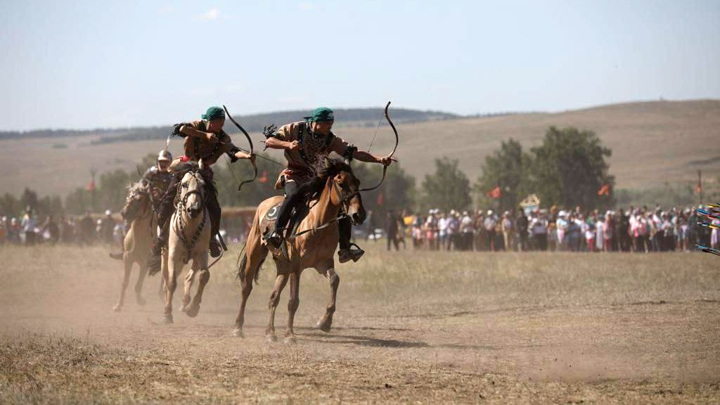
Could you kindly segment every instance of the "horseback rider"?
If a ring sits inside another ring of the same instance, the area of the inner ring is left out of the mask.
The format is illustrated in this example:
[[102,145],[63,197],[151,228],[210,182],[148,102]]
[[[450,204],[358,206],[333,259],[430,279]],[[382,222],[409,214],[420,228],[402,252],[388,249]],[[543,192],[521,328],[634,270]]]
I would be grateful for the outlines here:
[[[169,151],[164,149],[160,151],[156,159],[156,163],[145,171],[140,180],[141,185],[150,191],[152,207],[157,211],[160,200],[165,193],[172,179],[173,175],[169,170],[173,157]],[[125,208],[121,212],[124,223],[123,232],[123,237],[120,242],[122,248],[124,249],[124,236],[129,232],[132,222],[136,219],[133,215],[139,211]],[[116,259],[122,259],[123,251],[115,253],[111,252],[110,257]],[[135,203],[133,199],[130,204]]]
[[[171,166],[175,166],[176,162],[196,161],[203,160],[205,167],[200,173],[205,181],[206,187],[206,205],[211,221],[211,231],[210,252],[212,257],[218,257],[221,252],[221,247],[216,237],[219,231],[221,211],[213,181],[213,172],[210,166],[216,162],[222,154],[227,154],[233,163],[240,159],[249,159],[254,162],[255,156],[242,151],[232,143],[231,139],[223,130],[225,119],[225,113],[222,108],[214,106],[207,109],[206,113],[202,115],[202,119],[187,123],[175,124],[173,134],[184,138],[184,149],[185,155],[175,160]],[[178,185],[185,173],[179,172],[173,175],[172,180],[162,198],[158,208],[158,217],[159,233],[151,249],[151,255],[149,265],[151,269],[159,265],[161,250],[167,243],[169,234],[169,221],[174,211],[174,202],[178,189]]]
[[[280,247],[284,238],[283,232],[294,208],[297,213],[300,206],[305,203],[309,195],[323,186],[322,181],[317,175],[325,163],[325,159],[332,151],[348,159],[356,159],[364,162],[377,163],[389,166],[392,161],[391,157],[379,157],[358,149],[337,136],[331,131],[334,121],[334,113],[330,108],[320,107],[315,109],[310,117],[305,117],[304,121],[295,122],[282,126],[276,131],[274,125],[265,129],[266,143],[267,148],[284,150],[284,154],[288,162],[287,168],[280,174],[276,188],[284,188],[285,198],[281,206],[275,228],[265,238],[268,244],[276,248]],[[341,264],[350,260],[357,261],[365,252],[355,245],[356,249],[351,249],[351,222],[349,218],[338,220],[340,235],[338,256]]]

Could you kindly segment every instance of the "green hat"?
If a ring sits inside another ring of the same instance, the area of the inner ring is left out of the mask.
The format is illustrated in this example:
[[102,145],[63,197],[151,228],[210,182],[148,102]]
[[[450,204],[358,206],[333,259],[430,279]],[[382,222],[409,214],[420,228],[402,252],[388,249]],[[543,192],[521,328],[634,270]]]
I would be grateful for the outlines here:
[[225,119],[225,113],[223,109],[219,107],[215,106],[214,106],[207,109],[206,113],[202,115],[202,118],[209,121],[212,120],[217,119],[221,119],[219,118]]
[[332,109],[325,107],[319,107],[314,110],[311,116],[304,118],[312,122],[330,122],[334,121],[334,114]]

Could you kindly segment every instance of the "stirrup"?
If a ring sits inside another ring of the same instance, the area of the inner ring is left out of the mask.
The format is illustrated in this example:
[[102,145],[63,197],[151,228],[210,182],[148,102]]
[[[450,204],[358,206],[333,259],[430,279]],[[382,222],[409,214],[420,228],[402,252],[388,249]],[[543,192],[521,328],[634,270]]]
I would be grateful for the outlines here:
[[350,261],[356,262],[363,256],[365,252],[359,246],[354,243],[351,243],[349,248],[345,249],[341,249],[338,253],[340,263],[344,263]]
[[215,258],[220,256],[221,254],[221,246],[219,242],[214,238],[210,239],[210,244],[209,248],[211,257]]
[[263,238],[267,243],[269,245],[277,249],[281,246],[283,241],[283,237],[282,233],[277,231],[278,230],[273,230],[265,236]]
[[120,252],[116,253],[114,252],[110,252],[109,255],[110,258],[117,260],[123,260],[124,258],[124,252]]

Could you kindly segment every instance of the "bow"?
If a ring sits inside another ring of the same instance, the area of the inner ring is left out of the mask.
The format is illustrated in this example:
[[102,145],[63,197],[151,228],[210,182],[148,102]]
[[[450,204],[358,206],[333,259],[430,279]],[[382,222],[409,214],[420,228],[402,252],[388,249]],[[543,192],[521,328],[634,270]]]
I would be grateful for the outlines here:
[[[250,147],[250,151],[251,156],[254,155],[254,148],[253,143],[251,138],[244,128],[233,118],[225,105],[222,106],[227,116],[230,120],[246,137]],[[242,181],[238,186],[238,191],[240,191],[243,185],[247,183],[253,182],[258,176],[258,170],[255,162],[251,160],[251,163],[253,167],[254,173],[254,177],[251,179]]]
[[[398,133],[393,123],[390,118],[388,110],[391,103],[389,100],[384,110],[384,115],[386,119],[391,127],[394,133],[395,139],[395,145],[392,151],[388,157],[392,158],[397,149],[399,142],[399,138]],[[387,166],[383,166],[382,178],[379,183],[375,186],[371,188],[360,189],[359,191],[361,192],[374,190],[381,186],[386,176]]]

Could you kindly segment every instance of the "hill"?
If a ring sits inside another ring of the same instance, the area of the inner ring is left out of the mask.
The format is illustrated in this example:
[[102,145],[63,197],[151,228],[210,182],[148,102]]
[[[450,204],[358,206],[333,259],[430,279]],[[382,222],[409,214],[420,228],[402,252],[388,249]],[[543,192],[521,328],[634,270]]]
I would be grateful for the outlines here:
[[[698,169],[702,169],[708,182],[717,179],[720,165],[720,100],[642,102],[617,104],[557,113],[534,113],[465,118],[439,113],[431,118],[427,114],[421,122],[413,122],[409,112],[401,121],[401,109],[391,109],[391,113],[400,133],[400,145],[396,154],[402,166],[420,182],[423,176],[434,169],[433,159],[444,156],[460,160],[460,166],[474,182],[479,173],[485,156],[499,148],[501,141],[512,138],[519,140],[525,148],[538,145],[549,126],[573,126],[594,131],[613,152],[610,162],[611,173],[615,175],[618,188],[640,188],[661,185],[665,182],[694,181]],[[107,134],[87,134],[83,136],[61,136],[48,139],[18,137],[0,140],[0,167],[5,176],[0,183],[2,192],[20,193],[26,185],[42,193],[64,193],[88,183],[91,166],[103,170],[122,168],[129,170],[147,153],[155,153],[163,147],[165,134],[149,140],[114,139],[112,143],[102,140]],[[382,109],[368,109],[366,115],[337,126],[337,134],[361,148],[367,148],[370,144]],[[372,153],[388,153],[394,141],[389,127],[382,125],[372,147]],[[256,126],[250,127],[250,122],[242,117],[242,124],[254,129],[251,134],[257,145],[262,138]],[[180,142],[173,141],[171,151],[179,152]],[[286,122],[292,120],[268,120],[264,117],[257,122]],[[270,151],[271,155],[280,160],[280,151]],[[343,119],[339,109],[337,121],[341,124]],[[242,147],[245,141],[240,137],[237,142]],[[308,112],[295,112],[294,118]],[[238,131],[226,126],[231,134]]]

